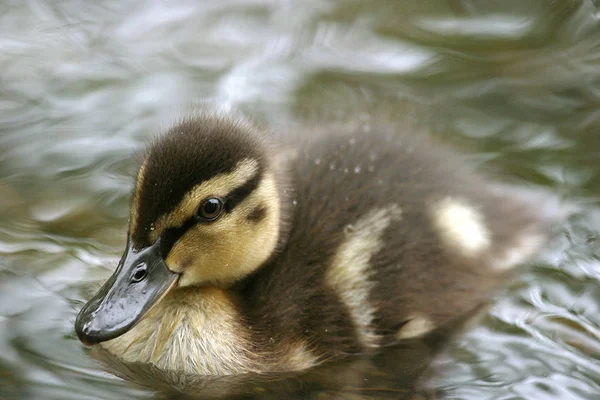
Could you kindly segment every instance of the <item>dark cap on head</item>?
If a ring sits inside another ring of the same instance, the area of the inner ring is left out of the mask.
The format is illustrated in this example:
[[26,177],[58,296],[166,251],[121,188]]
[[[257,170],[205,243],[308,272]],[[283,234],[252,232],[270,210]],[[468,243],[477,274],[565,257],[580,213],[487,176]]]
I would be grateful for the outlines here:
[[265,160],[264,145],[256,129],[247,123],[214,116],[202,116],[188,118],[174,126],[150,145],[145,154],[143,163],[138,174],[134,197],[138,197],[137,208],[138,215],[136,232],[130,232],[135,247],[146,246],[148,229],[157,218],[172,211],[188,191],[197,185],[222,173],[231,172],[241,160],[250,159],[258,161],[259,169],[263,168]]

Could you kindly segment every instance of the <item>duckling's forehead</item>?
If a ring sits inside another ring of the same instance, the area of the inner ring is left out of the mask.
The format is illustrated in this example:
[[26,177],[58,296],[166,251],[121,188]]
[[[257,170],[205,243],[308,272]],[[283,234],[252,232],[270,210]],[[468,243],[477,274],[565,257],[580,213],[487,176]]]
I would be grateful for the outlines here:
[[216,177],[233,173],[241,165],[253,164],[257,171],[261,170],[264,161],[261,147],[256,137],[243,126],[222,121],[210,121],[191,120],[182,123],[172,128],[149,147],[137,175],[131,206],[131,237],[136,248],[148,244],[150,228],[159,218],[175,210],[185,196],[200,185]]

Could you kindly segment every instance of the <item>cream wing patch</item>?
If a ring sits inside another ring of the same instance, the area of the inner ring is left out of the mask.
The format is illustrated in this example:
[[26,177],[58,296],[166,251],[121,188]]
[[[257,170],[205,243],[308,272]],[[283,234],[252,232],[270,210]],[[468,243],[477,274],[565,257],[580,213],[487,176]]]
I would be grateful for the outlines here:
[[[287,361],[280,368],[292,370],[301,370],[310,368],[318,364],[319,362],[318,358],[314,356],[305,343],[301,342],[298,342],[291,344],[285,357]],[[284,368],[286,364],[289,368]]]
[[499,271],[510,270],[527,261],[544,245],[546,238],[545,236],[537,232],[526,230],[518,235],[512,245],[500,256],[491,260],[491,267]]
[[396,335],[396,338],[401,340],[406,339],[410,339],[419,337],[423,336],[433,330],[435,327],[433,323],[430,319],[422,315],[418,315],[413,317],[401,328],[399,330]]
[[479,254],[490,247],[491,242],[490,233],[486,227],[483,215],[477,210],[463,200],[447,197],[435,203],[431,208],[434,224],[443,242],[448,246],[458,251],[465,256],[475,256]]
[[378,338],[372,327],[372,323],[375,311],[369,303],[369,295],[375,284],[369,280],[372,273],[370,262],[373,255],[380,251],[384,244],[381,236],[392,221],[401,219],[401,209],[394,203],[385,208],[374,210],[361,218],[354,224],[347,227],[345,240],[338,249],[331,264],[326,272],[326,282],[338,295],[347,308],[355,323],[361,343],[368,347],[377,346]]

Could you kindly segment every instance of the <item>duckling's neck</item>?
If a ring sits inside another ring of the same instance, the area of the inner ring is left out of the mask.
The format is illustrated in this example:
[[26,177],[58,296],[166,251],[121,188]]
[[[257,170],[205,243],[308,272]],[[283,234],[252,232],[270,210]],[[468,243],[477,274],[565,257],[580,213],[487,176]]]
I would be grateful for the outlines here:
[[304,343],[287,340],[281,342],[278,337],[262,327],[259,321],[248,321],[242,309],[236,302],[236,288],[225,289],[214,287],[187,287],[174,290],[152,309],[150,313],[132,329],[118,338],[101,343],[102,347],[124,362],[137,363],[151,363],[164,371],[176,371],[205,376],[218,376],[248,373],[277,372],[306,369],[316,365],[319,361],[310,352]]
[[119,337],[101,344],[106,349],[126,362],[151,363],[164,370],[172,370],[204,375],[228,375],[256,371],[258,357],[252,352],[247,329],[227,292],[217,288],[209,288],[187,287],[178,289],[172,292],[153,308],[151,312],[130,331]]

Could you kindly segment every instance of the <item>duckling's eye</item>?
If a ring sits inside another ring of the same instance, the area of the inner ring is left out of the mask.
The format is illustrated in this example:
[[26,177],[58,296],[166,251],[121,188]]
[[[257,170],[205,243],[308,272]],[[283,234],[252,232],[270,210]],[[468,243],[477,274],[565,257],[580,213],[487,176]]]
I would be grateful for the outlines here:
[[221,215],[223,208],[223,204],[221,200],[217,198],[209,198],[202,203],[199,208],[197,214],[199,218],[205,221],[212,221],[216,219]]

